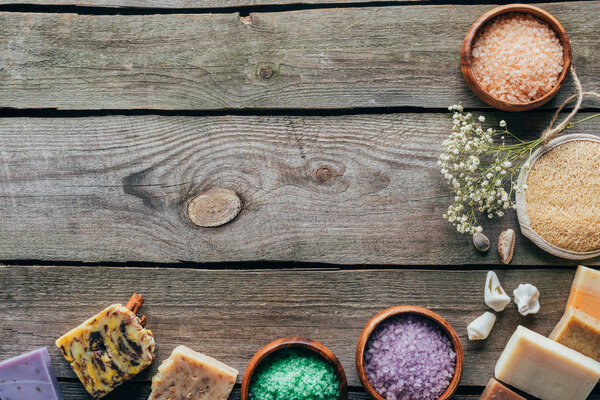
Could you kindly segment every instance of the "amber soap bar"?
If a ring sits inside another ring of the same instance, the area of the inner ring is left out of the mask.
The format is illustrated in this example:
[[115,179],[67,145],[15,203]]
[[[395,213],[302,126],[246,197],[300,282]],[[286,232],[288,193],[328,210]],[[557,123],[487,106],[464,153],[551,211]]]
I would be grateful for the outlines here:
[[152,380],[152,391],[148,400],[227,400],[237,379],[238,371],[215,359],[192,350],[184,346],[178,346],[173,351],[169,358],[164,361],[158,369],[158,373]]
[[508,342],[495,367],[495,375],[497,379],[543,400],[585,400],[589,395],[600,378],[600,363],[574,350],[521,326],[519,326]]
[[559,322],[550,335],[549,338],[600,362],[600,321],[577,309],[569,307]]
[[56,345],[61,351],[63,355],[90,395],[97,399],[106,395],[123,382],[130,379],[150,365],[154,357],[155,342],[150,331],[145,329],[133,311],[119,304],[115,304],[108,307],[98,314],[84,322],[61,337],[56,341]]
[[480,400],[526,400],[525,398],[519,395],[505,386],[494,378],[491,378],[488,383],[484,391],[480,397]]
[[580,310],[596,319],[600,319],[600,271],[583,266],[579,266],[576,273],[571,289],[567,304],[567,307],[573,307]]

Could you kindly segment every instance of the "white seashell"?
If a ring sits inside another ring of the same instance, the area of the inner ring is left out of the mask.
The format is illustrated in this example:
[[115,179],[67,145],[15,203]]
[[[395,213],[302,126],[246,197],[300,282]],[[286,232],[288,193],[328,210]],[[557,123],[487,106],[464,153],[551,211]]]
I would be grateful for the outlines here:
[[494,271],[489,271],[486,278],[486,282],[485,286],[484,295],[485,304],[497,312],[503,311],[510,302],[510,297],[507,295],[502,287],[496,274]]
[[496,316],[490,312],[486,312],[474,320],[470,323],[467,327],[468,336],[469,340],[481,340],[486,339],[489,335],[496,320]]
[[498,252],[500,256],[501,260],[504,264],[508,264],[512,259],[514,252],[515,242],[516,236],[514,230],[509,229],[502,232],[499,237],[498,244]]
[[522,315],[534,314],[538,312],[540,308],[539,299],[539,292],[536,287],[530,284],[520,284],[517,289],[513,291],[514,296],[514,300],[518,308],[519,313]]

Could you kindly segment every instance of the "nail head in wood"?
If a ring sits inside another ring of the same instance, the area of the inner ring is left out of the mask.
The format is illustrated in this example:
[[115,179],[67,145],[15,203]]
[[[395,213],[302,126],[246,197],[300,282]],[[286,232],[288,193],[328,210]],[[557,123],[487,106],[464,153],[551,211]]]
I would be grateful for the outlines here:
[[198,195],[191,200],[188,205],[188,218],[196,225],[202,227],[216,227],[221,226],[233,220],[239,213],[241,209],[241,201],[238,195],[233,190],[219,188],[209,190]]
[[273,75],[273,70],[271,67],[267,66],[262,66],[259,71],[259,74],[261,78],[266,80],[270,79]]

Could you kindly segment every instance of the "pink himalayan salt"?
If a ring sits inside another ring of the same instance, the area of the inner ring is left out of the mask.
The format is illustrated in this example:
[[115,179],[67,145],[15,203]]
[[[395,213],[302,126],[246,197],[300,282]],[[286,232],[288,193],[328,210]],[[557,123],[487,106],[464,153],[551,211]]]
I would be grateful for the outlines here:
[[473,62],[472,67],[473,72],[479,84],[490,94],[500,100],[518,103],[527,103],[543,96],[554,87],[563,68],[563,48],[554,31],[544,22],[532,15],[521,13],[507,13],[494,18],[477,36],[472,47]]
[[400,315],[384,321],[373,331],[366,344],[364,356],[366,373],[370,383],[379,394],[388,400],[435,400],[446,390],[450,383],[454,374],[456,362],[456,356],[451,340],[438,324],[427,318],[414,315]]

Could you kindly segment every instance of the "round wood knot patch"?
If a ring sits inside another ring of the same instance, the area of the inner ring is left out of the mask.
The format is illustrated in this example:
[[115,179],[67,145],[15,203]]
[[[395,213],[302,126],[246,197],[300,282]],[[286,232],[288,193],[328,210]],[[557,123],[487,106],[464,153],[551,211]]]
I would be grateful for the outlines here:
[[196,225],[202,227],[217,227],[226,224],[235,218],[239,213],[241,209],[241,201],[237,194],[232,190],[219,188],[209,190],[198,195],[193,198],[188,205],[188,218]]

